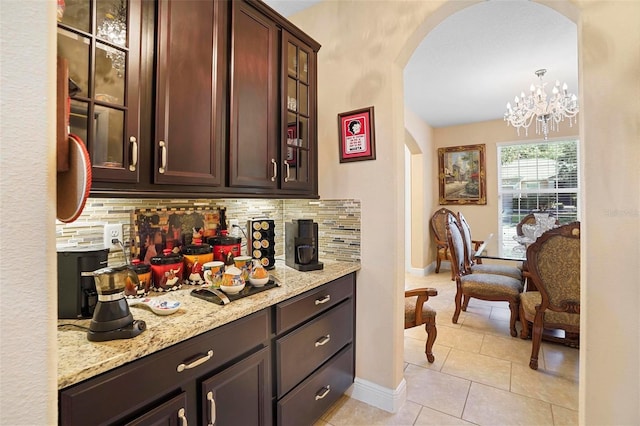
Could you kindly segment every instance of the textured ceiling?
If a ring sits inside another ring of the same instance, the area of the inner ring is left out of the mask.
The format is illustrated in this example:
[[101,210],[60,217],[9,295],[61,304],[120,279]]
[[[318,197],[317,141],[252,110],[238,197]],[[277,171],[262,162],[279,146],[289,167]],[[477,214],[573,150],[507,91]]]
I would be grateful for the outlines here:
[[[530,84],[539,82],[534,72],[542,67],[548,70],[545,80],[550,90],[556,80],[568,83],[570,93],[578,93],[577,27],[572,21],[550,8],[527,0],[490,0],[468,7],[447,18],[427,34],[410,59],[404,71],[405,104],[432,127],[441,127],[502,118],[508,102],[523,91],[527,94]],[[265,2],[284,16],[289,16],[315,4],[319,0],[268,0]]]

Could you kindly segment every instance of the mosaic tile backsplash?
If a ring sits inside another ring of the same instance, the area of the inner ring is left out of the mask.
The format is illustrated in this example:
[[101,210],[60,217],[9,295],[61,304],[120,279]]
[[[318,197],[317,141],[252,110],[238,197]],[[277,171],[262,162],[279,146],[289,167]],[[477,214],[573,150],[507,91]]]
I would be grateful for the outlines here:
[[[56,239],[58,251],[85,249],[103,249],[103,228],[105,224],[118,223],[123,225],[125,252],[117,251],[109,253],[109,264],[116,264],[124,262],[124,256],[129,257],[136,253],[139,240],[135,234],[135,220],[140,211],[154,211],[164,212],[175,209],[188,213],[192,210],[199,211],[215,211],[225,207],[229,231],[242,237],[242,252],[247,254],[246,243],[247,222],[253,218],[269,218],[275,221],[275,243],[276,256],[284,256],[284,223],[296,219],[312,219],[318,223],[319,233],[319,259],[360,262],[360,228],[361,208],[359,200],[304,200],[242,199],[197,199],[189,200],[143,199],[89,198],[81,215],[76,221],[66,224],[56,221]],[[231,226],[237,220],[240,230]]]

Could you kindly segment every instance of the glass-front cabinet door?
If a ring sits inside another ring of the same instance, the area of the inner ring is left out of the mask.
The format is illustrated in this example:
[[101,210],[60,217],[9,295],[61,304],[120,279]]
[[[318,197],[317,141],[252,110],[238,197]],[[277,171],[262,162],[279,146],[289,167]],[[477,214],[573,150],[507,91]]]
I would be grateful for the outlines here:
[[93,179],[97,181],[114,182],[138,182],[139,134],[139,92],[138,87],[140,56],[140,0],[58,0],[57,55],[67,59],[69,70],[70,113],[69,122],[70,132],[78,136],[85,142],[91,158]]
[[316,156],[315,148],[316,124],[315,54],[311,48],[284,30],[282,36],[283,75],[285,79],[283,85],[285,107],[283,117],[284,136],[282,143],[282,160],[283,165],[281,187],[287,189],[311,190],[315,182]]

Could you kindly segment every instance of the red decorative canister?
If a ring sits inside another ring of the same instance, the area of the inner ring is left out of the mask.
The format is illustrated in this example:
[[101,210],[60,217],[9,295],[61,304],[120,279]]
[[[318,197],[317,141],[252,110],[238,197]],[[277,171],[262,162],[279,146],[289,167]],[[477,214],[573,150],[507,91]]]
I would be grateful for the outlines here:
[[169,249],[165,249],[162,254],[151,258],[151,266],[153,285],[155,290],[160,291],[169,291],[179,289],[183,283],[182,278],[184,265],[183,262],[183,256],[179,253],[175,253]]
[[208,238],[208,242],[213,248],[213,259],[219,261],[225,261],[230,252],[235,257],[240,255],[241,245],[241,238],[226,235],[226,231],[222,231],[222,235]]

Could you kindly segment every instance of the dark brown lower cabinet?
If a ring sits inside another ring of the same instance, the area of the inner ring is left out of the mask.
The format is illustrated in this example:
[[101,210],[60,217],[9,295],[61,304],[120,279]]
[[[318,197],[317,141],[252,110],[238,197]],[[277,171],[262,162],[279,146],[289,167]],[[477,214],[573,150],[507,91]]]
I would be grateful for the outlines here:
[[202,382],[203,409],[202,418],[207,422],[204,424],[231,425],[271,425],[271,411],[270,350],[266,347],[229,368]]
[[312,425],[350,387],[354,380],[355,350],[355,274],[350,274],[276,305],[275,310],[276,338],[272,346],[275,356],[276,425]]
[[311,425],[353,384],[355,357],[355,274],[351,274],[287,300],[67,388],[59,391],[59,424],[64,425],[241,425]]
[[[223,326],[202,334],[60,391],[59,396],[59,417],[61,425],[75,426],[123,424],[130,422],[134,424],[207,424],[207,419],[202,417],[200,408],[206,399],[206,394],[202,394],[200,384],[205,381],[224,376],[227,371],[245,379],[237,382],[234,390],[241,395],[262,395],[264,385],[270,398],[271,387],[269,363],[256,361],[255,355],[269,353],[269,342],[271,326],[271,310],[267,308]],[[254,371],[264,375],[260,378],[250,381],[237,372],[239,368],[255,362],[257,366]],[[270,420],[272,408],[261,400],[255,402],[245,401],[245,404],[263,407],[265,412],[260,415]],[[229,418],[234,415],[226,412],[234,407],[218,404],[218,415]],[[147,421],[143,419],[166,419],[166,422]]]
[[136,426],[157,425],[178,426],[187,424],[186,412],[187,396],[184,391],[177,396],[164,403],[161,404],[132,421],[127,423],[126,426]]

